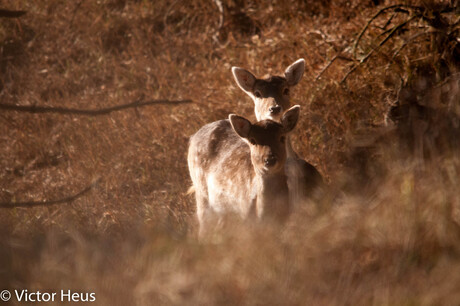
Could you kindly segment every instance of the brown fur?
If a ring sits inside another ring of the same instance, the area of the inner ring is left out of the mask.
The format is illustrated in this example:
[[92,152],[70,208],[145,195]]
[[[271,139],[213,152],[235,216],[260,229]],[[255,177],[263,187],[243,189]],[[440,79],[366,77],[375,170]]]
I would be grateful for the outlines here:
[[[277,76],[272,76],[262,79],[258,79],[250,72],[244,69],[235,67],[231,69],[239,87],[253,99],[255,109],[255,115],[258,120],[271,119],[276,121],[280,120],[285,110],[290,107],[290,88],[297,85],[303,75],[304,67],[304,63],[302,59],[289,66],[285,71],[285,77]],[[304,160],[293,150],[289,135],[286,142],[286,147],[288,160],[286,164],[286,174],[288,178],[291,197],[296,202],[307,200],[319,196],[317,190],[321,191],[324,185],[323,180],[321,175],[315,167]],[[269,110],[276,106],[280,107],[280,111],[276,114]]]
[[[282,220],[286,218],[290,209],[287,182],[284,167],[286,159],[285,140],[285,134],[294,128],[297,121],[299,107],[295,106],[288,112],[286,118],[290,117],[294,119],[283,119],[282,124],[269,120],[265,120],[252,124],[244,118],[232,115],[229,120],[221,120],[206,125],[190,138],[190,142],[188,154],[188,164],[195,191],[197,206],[197,214],[200,225],[200,236],[203,235],[213,215],[221,216],[225,212],[233,212],[238,214],[245,220],[253,210],[260,219],[267,217]],[[274,163],[267,167],[266,163],[274,158]],[[247,129],[239,128],[238,123],[243,127],[247,124]]]
[[[257,103],[255,103],[255,113],[258,120],[267,119],[271,119],[279,121],[284,111],[290,107],[289,88],[286,78],[278,76],[272,76],[266,79],[256,79],[252,92],[255,99],[257,99]],[[281,111],[277,114],[270,113],[269,108],[279,106],[281,106]],[[256,93],[261,96],[260,97],[256,97]]]

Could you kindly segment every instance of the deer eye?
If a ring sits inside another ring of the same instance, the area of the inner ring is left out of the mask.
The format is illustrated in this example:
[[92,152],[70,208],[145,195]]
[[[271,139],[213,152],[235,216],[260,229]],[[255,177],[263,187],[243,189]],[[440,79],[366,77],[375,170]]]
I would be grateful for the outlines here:
[[284,96],[285,95],[289,95],[289,91],[290,93],[289,88],[286,87],[283,91]]
[[261,94],[260,91],[255,91],[254,94],[257,98],[261,98]]
[[249,141],[252,145],[256,145],[256,141],[255,138],[251,137],[250,139],[249,137]]

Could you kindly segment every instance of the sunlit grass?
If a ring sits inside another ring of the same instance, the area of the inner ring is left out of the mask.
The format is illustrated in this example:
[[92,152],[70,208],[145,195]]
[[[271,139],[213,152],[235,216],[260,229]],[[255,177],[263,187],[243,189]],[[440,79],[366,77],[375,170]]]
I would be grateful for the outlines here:
[[[388,66],[388,55],[405,40],[402,32],[347,78],[346,84],[339,83],[351,65],[347,59],[336,60],[318,80],[317,75],[338,52],[351,45],[364,24],[380,7],[364,1],[266,3],[258,0],[247,2],[242,10],[259,28],[261,35],[248,34],[233,17],[227,19],[227,40],[217,44],[213,39],[218,22],[218,11],[214,3],[153,1],[6,1],[1,7],[28,11],[19,20],[2,19],[0,26],[0,103],[96,109],[144,99],[193,99],[193,104],[149,106],[95,117],[52,114],[31,114],[7,111],[0,112],[0,202],[53,200],[68,196],[99,180],[93,190],[71,203],[45,207],[0,209],[0,289],[58,290],[67,289],[96,293],[98,305],[204,304],[325,305],[457,305],[460,301],[460,219],[459,158],[456,145],[440,154],[421,161],[405,151],[406,141],[392,128],[380,138],[376,131],[362,137],[372,145],[365,157],[371,166],[365,174],[350,166],[363,162],[354,160],[358,133],[381,130],[389,107],[396,101],[402,75],[408,81],[417,73],[413,59],[434,66],[429,40],[405,48],[395,62]],[[321,200],[298,209],[284,227],[230,219],[204,242],[197,241],[194,198],[185,194],[191,183],[186,162],[188,137],[206,123],[227,117],[230,112],[252,117],[253,103],[234,83],[230,66],[242,66],[261,76],[268,73],[279,74],[298,57],[306,60],[306,73],[292,93],[292,102],[301,105],[301,118],[293,137],[295,150],[318,168],[331,187]],[[381,29],[373,26],[362,40],[366,49]],[[425,135],[425,150],[437,142],[436,129]],[[227,1],[229,12],[237,16],[236,3]],[[452,86],[449,91],[454,97],[459,95]]]

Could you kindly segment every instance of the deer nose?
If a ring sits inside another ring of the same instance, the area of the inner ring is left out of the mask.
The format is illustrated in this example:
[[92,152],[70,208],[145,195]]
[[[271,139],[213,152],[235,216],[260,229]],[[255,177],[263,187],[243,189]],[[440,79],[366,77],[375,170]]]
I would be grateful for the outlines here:
[[273,106],[269,108],[270,113],[274,114],[278,114],[281,110],[281,106],[277,105],[275,106]]
[[276,156],[272,155],[270,155],[264,158],[264,165],[267,167],[271,167],[275,165],[277,161],[277,160]]

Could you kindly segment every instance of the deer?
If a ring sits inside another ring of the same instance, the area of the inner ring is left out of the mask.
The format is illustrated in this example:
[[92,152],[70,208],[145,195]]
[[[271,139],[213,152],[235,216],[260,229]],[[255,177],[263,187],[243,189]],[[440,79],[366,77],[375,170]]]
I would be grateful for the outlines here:
[[[255,77],[253,73],[243,68],[232,66],[232,73],[239,88],[253,99],[255,115],[258,120],[268,119],[279,122],[285,112],[290,106],[290,96],[291,88],[297,85],[300,81],[304,73],[305,67],[305,59],[299,59],[286,68],[283,76],[271,76],[261,79]],[[323,185],[323,178],[317,169],[312,165],[303,159],[293,150],[291,141],[289,135],[285,142],[287,152],[286,171],[289,181],[289,188],[295,203],[299,202],[300,200],[311,199],[316,190]]]
[[228,119],[216,121],[205,125],[190,137],[187,161],[195,195],[197,207],[197,216],[199,224],[199,237],[201,238],[210,230],[210,226],[216,218],[220,220],[226,213],[237,213],[244,221],[254,214],[257,220],[274,220],[278,223],[283,223],[287,218],[290,212],[290,203],[287,179],[285,172],[285,164],[287,155],[285,143],[288,135],[295,127],[299,118],[300,106],[296,105],[287,110],[278,122],[268,119],[263,120],[252,123],[246,118],[233,114],[229,115]]

